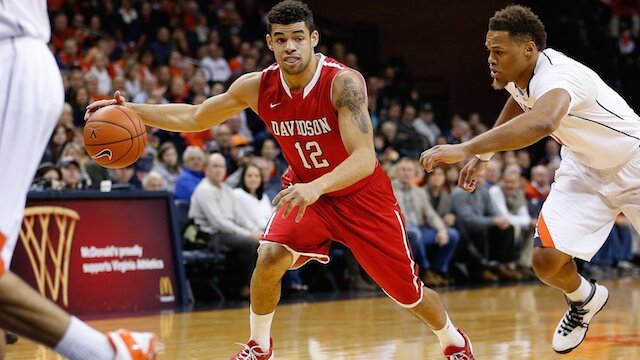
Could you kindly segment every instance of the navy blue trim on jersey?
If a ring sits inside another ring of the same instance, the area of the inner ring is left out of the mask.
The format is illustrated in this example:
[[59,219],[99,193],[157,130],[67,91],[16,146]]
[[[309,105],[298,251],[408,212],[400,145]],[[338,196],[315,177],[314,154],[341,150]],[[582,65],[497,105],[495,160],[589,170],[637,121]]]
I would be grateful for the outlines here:
[[622,117],[616,114],[605,107],[597,100],[596,99],[596,103],[603,109],[609,113],[622,120],[625,120]]
[[637,140],[640,140],[640,138],[637,137],[626,133],[622,131],[601,123],[594,120],[574,115],[569,113],[568,115],[572,117],[573,117],[587,121],[600,125],[614,131],[627,136],[633,138]]
[[551,60],[547,54],[542,51],[541,53],[547,58],[551,65],[553,65],[552,61]]

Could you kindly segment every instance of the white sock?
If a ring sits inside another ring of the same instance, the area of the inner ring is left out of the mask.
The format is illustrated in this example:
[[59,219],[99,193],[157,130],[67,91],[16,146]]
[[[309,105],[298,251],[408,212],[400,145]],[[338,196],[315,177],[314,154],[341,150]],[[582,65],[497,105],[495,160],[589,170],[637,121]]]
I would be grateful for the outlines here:
[[589,295],[591,291],[592,287],[591,283],[584,278],[585,277],[580,276],[581,282],[578,288],[574,291],[565,295],[573,302],[581,302],[585,300]]
[[446,324],[442,329],[433,331],[438,338],[441,346],[444,349],[452,345],[459,347],[463,347],[465,344],[465,339],[456,328],[451,321],[447,312],[446,315]]
[[250,339],[255,341],[263,350],[267,351],[270,347],[270,331],[271,325],[275,310],[268,314],[262,315],[258,315],[254,313],[250,306],[250,322],[251,334]]
[[99,360],[112,360],[115,356],[115,352],[106,335],[94,329],[74,316],[72,316],[68,327],[63,337],[56,346],[54,350],[58,353],[71,360],[84,360],[88,359]]

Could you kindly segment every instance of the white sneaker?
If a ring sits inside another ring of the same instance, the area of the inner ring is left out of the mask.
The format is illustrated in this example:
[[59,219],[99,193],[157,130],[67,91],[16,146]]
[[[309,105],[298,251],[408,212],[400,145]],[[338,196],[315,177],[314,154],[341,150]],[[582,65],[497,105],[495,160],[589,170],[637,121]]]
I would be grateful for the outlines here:
[[586,335],[590,321],[607,303],[609,296],[609,292],[607,288],[601,285],[592,282],[592,288],[588,297],[583,302],[572,302],[567,299],[569,305],[569,309],[559,323],[553,335],[552,346],[554,350],[558,353],[564,354],[568,353],[580,345]]
[[143,333],[135,332],[131,332],[120,328],[119,330],[110,332],[107,335],[116,353],[114,360],[155,360],[158,352],[157,345],[157,338],[155,334],[147,332]]

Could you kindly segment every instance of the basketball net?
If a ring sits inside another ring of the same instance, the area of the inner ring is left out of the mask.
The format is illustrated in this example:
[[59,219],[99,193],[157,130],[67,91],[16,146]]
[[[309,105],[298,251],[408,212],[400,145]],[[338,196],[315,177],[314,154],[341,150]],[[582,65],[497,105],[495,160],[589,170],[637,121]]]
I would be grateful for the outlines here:
[[46,292],[47,288],[52,301],[57,302],[61,292],[64,306],[68,308],[68,283],[70,252],[77,221],[81,218],[77,212],[71,209],[54,206],[36,206],[25,208],[23,223],[19,235],[29,259],[39,291],[43,296],[47,296]]

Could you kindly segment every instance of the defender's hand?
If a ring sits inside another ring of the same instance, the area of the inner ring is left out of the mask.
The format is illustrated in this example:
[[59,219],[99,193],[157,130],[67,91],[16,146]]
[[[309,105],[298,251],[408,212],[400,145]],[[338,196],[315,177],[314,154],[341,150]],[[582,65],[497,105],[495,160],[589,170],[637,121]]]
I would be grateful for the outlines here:
[[464,190],[469,192],[473,192],[476,188],[477,182],[477,177],[487,168],[488,161],[483,161],[476,157],[475,157],[467,163],[461,170],[459,174],[458,186]]
[[465,159],[468,155],[461,143],[453,145],[437,145],[425,151],[421,154],[420,161],[421,166],[428,172],[432,172],[434,164],[440,163],[451,164],[459,162]]
[[123,105],[125,102],[125,98],[121,95],[119,91],[115,91],[113,99],[105,100],[101,100],[95,101],[88,105],[85,113],[84,120],[87,121],[91,114],[101,108],[106,106],[113,105]]
[[279,192],[272,202],[276,207],[276,212],[282,207],[284,207],[283,219],[284,218],[288,217],[292,210],[297,206],[299,207],[297,215],[295,219],[296,222],[300,222],[304,214],[307,207],[317,201],[321,195],[314,185],[311,183],[297,183]]

